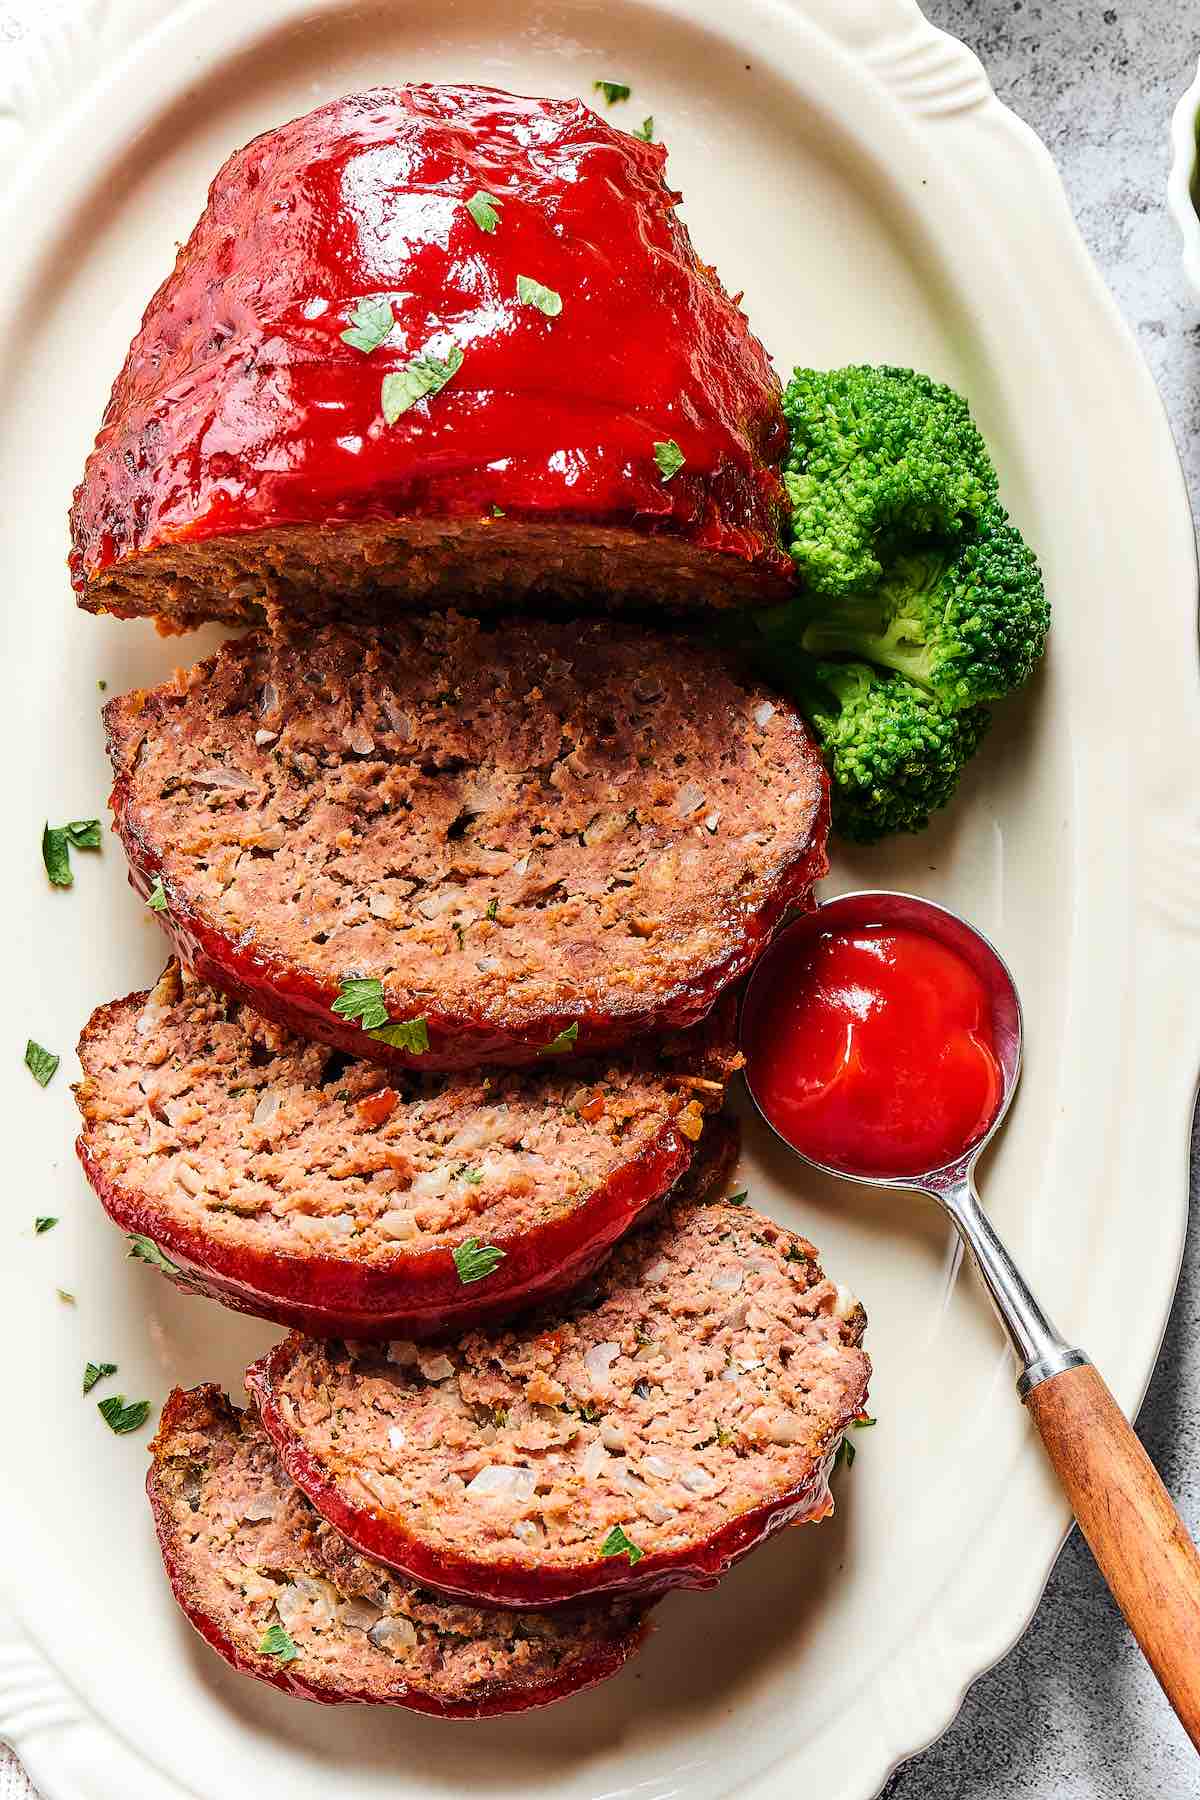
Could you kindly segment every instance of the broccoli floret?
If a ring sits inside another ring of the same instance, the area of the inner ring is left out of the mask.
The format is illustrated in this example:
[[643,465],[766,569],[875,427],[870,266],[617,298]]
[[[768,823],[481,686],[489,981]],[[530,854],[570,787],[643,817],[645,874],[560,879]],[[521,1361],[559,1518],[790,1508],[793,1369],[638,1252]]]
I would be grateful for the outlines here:
[[891,833],[920,831],[928,824],[931,814],[949,802],[965,765],[974,754],[991,718],[983,705],[948,713],[928,693],[896,674],[856,662],[836,663],[806,658],[794,652],[788,659],[787,684],[806,716],[822,750],[830,775],[833,824],[844,837],[867,844]]
[[791,552],[804,585],[820,593],[842,595],[876,586],[883,574],[883,562],[916,539],[954,539],[973,526],[987,502],[996,496],[997,478],[988,452],[963,397],[913,370],[867,365],[828,371],[796,369],[782,401],[792,437],[783,480],[792,506]]
[[947,709],[956,710],[999,698],[1024,684],[1042,654],[1051,616],[1037,560],[998,502],[989,502],[981,512],[974,535],[956,547],[911,549],[889,561],[882,581],[869,592],[827,601],[798,602],[795,625],[803,648],[816,655],[842,654],[864,659],[897,672],[930,691]]

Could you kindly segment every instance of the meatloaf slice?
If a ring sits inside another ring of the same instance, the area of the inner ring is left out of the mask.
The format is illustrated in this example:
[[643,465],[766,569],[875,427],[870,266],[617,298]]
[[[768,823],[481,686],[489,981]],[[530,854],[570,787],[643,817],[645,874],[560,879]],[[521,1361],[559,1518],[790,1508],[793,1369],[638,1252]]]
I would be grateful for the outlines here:
[[327,627],[312,635],[249,635],[160,688],[127,694],[104,709],[115,779],[111,806],[138,885],[196,973],[282,1023],[352,1054],[421,1069],[532,1062],[557,1053],[607,1050],[649,1033],[693,1024],[753,961],[786,909],[805,904],[826,865],[827,779],[800,715],[696,644],[604,622],[508,621],[493,630],[454,615],[400,623],[384,642],[373,631]]
[[725,1038],[704,1026],[659,1057],[479,1074],[397,1075],[296,1037],[194,979],[171,962],[156,987],[97,1010],[79,1041],[84,1078],[74,1090],[85,1124],[76,1149],[107,1212],[124,1231],[152,1238],[180,1285],[260,1316],[325,1335],[416,1337],[467,1326],[567,1289],[588,1274],[615,1240],[691,1165],[707,1107],[719,1104],[733,1052],[731,1007],[718,1008]]
[[361,1549],[448,1593],[512,1607],[554,1605],[605,1592],[713,1585],[731,1564],[784,1524],[821,1518],[833,1507],[826,1475],[846,1427],[863,1410],[870,1365],[860,1346],[866,1315],[851,1295],[823,1275],[811,1244],[743,1205],[669,1206],[662,1221],[627,1238],[600,1272],[591,1293],[512,1327],[427,1346],[321,1343],[292,1336],[248,1370],[247,1386],[285,1467],[323,1515]]
[[211,1384],[169,1395],[154,1443],[147,1487],[166,1571],[178,1603],[200,1635],[232,1666],[295,1696],[328,1704],[359,1702],[400,1706],[449,1718],[475,1718],[543,1705],[585,1688],[616,1672],[645,1634],[644,1613],[624,1598],[551,1616],[487,1611],[437,1598],[354,1552],[317,1514],[287,1478],[262,1430]]
[[253,140],[218,171],[203,214],[145,315],[115,384],[71,511],[73,584],[89,610],[154,615],[176,630],[210,618],[237,624],[270,613],[390,612],[406,604],[475,598],[511,606],[528,593],[569,601],[748,604],[786,597],[791,565],[782,548],[784,422],[778,380],[739,307],[694,250],[664,178],[665,149],[617,129],[577,99],[527,98],[470,86],[406,86],[344,96]]

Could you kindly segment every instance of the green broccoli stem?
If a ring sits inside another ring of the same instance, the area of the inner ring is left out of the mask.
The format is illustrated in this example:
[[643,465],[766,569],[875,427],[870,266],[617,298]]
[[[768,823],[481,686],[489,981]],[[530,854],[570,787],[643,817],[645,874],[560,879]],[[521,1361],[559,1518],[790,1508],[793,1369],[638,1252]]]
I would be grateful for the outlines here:
[[805,627],[799,642],[804,651],[821,658],[842,653],[889,669],[922,687],[932,691],[932,658],[928,647],[907,641],[899,630],[884,630],[880,619],[876,630],[849,623],[847,614],[837,618],[817,621]]

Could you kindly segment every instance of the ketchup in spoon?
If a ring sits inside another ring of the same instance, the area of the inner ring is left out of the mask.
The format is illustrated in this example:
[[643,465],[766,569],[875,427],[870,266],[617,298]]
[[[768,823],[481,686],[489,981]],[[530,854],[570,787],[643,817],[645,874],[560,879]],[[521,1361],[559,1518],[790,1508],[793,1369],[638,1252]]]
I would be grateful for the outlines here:
[[983,1138],[1001,1103],[1003,1088],[988,990],[976,971],[956,950],[918,927],[890,922],[785,932],[771,953],[771,980],[753,984],[742,1018],[742,1039],[757,1103],[778,1133],[804,1156],[861,1176],[900,1177],[942,1167]]

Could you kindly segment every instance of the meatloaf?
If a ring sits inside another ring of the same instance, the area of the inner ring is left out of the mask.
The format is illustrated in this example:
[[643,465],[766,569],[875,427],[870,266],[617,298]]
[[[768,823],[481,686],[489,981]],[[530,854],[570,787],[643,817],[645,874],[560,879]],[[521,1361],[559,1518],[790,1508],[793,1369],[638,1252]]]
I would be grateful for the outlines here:
[[784,424],[779,383],[739,307],[694,250],[664,178],[665,149],[617,129],[578,100],[527,98],[470,86],[403,86],[342,97],[253,140],[218,171],[201,218],[148,307],[113,389],[71,510],[71,573],[82,605],[93,611],[156,615],[169,630],[212,619],[235,623],[281,612],[390,611],[405,603],[543,596],[740,605],[785,597],[791,565],[782,548]]
[[147,1487],[166,1571],[179,1606],[204,1639],[233,1667],[299,1697],[331,1704],[359,1702],[400,1706],[449,1718],[475,1718],[549,1703],[613,1675],[645,1634],[644,1612],[625,1598],[552,1616],[486,1611],[434,1597],[355,1552],[321,1519],[283,1473],[269,1441],[249,1415],[238,1412],[214,1386],[206,1385],[187,1392],[175,1389],[164,1408]]
[[321,1334],[395,1338],[466,1327],[571,1287],[594,1268],[613,1242],[692,1165],[707,1107],[718,1106],[732,1061],[731,1008],[724,1008],[724,1035],[693,1035],[659,1057],[481,1074],[396,1075],[291,1035],[170,964],[155,988],[98,1009],[79,1040],[83,1079],[74,1090],[85,1125],[76,1147],[86,1173],[109,1214],[125,1232],[151,1238],[178,1284],[254,1314]]
[[398,622],[384,641],[368,627],[245,636],[163,686],[119,697],[104,709],[115,779],[111,803],[136,885],[149,896],[184,960],[206,979],[283,1024],[351,1054],[423,1069],[541,1061],[548,1056],[609,1050],[644,1034],[693,1024],[753,961],[787,908],[805,905],[826,865],[827,777],[799,713],[692,642],[601,621],[508,620],[492,629],[454,614]]
[[324,1516],[356,1546],[443,1592],[503,1606],[551,1606],[606,1592],[713,1585],[729,1566],[783,1524],[821,1518],[832,1509],[827,1473],[845,1429],[864,1407],[870,1364],[860,1345],[866,1317],[852,1295],[822,1274],[812,1245],[744,1205],[724,1199],[707,1205],[669,1206],[660,1221],[624,1240],[586,1292],[566,1307],[543,1311],[514,1327],[421,1346],[401,1341],[387,1347],[289,1338],[250,1368],[246,1383],[285,1468]]

